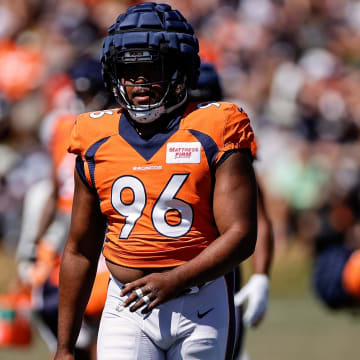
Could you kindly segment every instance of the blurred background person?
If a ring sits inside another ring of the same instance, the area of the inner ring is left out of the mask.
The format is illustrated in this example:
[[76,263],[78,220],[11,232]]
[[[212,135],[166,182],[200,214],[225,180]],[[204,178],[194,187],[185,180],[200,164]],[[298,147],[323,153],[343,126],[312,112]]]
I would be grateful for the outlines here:
[[[22,224],[20,236],[16,251],[16,259],[18,266],[18,278],[8,294],[0,296],[0,304],[12,307],[15,312],[23,308],[24,299],[28,300],[27,307],[50,351],[55,353],[57,332],[59,269],[61,256],[69,230],[74,188],[74,177],[75,157],[67,152],[70,136],[77,114],[82,111],[102,109],[111,105],[112,97],[104,90],[101,72],[101,65],[99,61],[89,56],[81,56],[76,60],[67,73],[57,73],[50,79],[44,90],[51,104],[57,104],[51,107],[40,127],[40,136],[51,161],[51,177],[36,182],[30,186],[25,195],[22,217]],[[99,265],[97,277],[87,309],[80,337],[77,343],[76,353],[77,359],[94,359],[97,329],[105,299],[109,274],[103,260]],[[16,345],[19,334],[14,333],[13,345]],[[63,101],[59,102],[55,99],[62,97]]]

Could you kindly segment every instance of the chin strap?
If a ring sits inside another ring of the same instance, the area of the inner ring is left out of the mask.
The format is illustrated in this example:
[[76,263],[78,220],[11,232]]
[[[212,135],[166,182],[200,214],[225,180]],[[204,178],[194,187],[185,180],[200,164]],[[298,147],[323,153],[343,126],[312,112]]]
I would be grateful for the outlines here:
[[137,106],[135,111],[134,108],[127,108],[128,113],[135,122],[144,124],[153,122],[165,113],[165,109],[164,105],[160,107],[159,107],[149,110],[140,110],[138,108]]
[[144,124],[153,122],[163,115],[168,114],[172,112],[181,106],[186,102],[188,97],[187,91],[185,88],[185,95],[182,100],[174,105],[168,108],[167,109],[163,103],[165,98],[168,93],[169,89],[168,89],[162,100],[158,103],[148,106],[144,105],[140,106],[133,106],[127,105],[125,106],[129,114],[134,121]]

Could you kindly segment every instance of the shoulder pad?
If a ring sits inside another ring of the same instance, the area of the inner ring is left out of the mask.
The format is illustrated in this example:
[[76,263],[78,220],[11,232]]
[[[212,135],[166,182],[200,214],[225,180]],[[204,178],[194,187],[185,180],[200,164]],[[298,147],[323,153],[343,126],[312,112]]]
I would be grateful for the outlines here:
[[84,113],[77,116],[70,140],[69,152],[71,152],[83,156],[88,148],[97,141],[118,133],[118,125],[122,110],[120,109],[109,109],[111,110],[106,110]]
[[184,119],[183,127],[189,129],[193,129],[211,137],[218,147],[219,151],[223,153],[230,150],[245,148],[251,149],[254,138],[254,134],[250,124],[249,118],[244,109],[232,103],[226,102],[209,102],[207,103],[197,104],[195,110],[193,104],[190,105]]

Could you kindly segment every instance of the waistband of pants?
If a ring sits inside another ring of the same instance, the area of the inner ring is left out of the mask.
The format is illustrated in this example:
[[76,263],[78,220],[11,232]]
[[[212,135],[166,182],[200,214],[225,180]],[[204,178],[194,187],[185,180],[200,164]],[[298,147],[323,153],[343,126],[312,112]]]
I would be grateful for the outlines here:
[[198,293],[201,289],[202,288],[206,286],[212,282],[214,281],[209,281],[202,284],[195,286],[190,287],[183,290],[178,296],[179,297],[181,296],[194,294]]
[[[202,288],[213,282],[213,280],[212,280],[199,285],[190,287],[183,290],[177,297],[194,294],[198,293],[201,289]],[[110,279],[114,280],[118,285],[120,288],[123,284],[120,281],[115,278],[111,273],[110,275]]]

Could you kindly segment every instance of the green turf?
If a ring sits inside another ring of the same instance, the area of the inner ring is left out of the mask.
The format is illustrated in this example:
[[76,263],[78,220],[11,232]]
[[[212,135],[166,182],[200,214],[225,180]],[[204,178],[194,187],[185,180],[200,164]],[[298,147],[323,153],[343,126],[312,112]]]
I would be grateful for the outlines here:
[[25,348],[12,349],[10,348],[0,348],[0,359],[3,360],[49,360],[53,358],[49,353],[47,347],[38,334],[35,329],[33,339],[32,345]]
[[360,318],[343,312],[337,313],[329,312],[312,298],[311,294],[300,297],[280,299],[271,299],[268,314],[260,328],[248,331],[246,347],[252,360],[336,360],[359,359],[359,351]]
[[[252,360],[340,360],[357,359],[359,355],[359,348],[360,320],[344,313],[330,313],[323,308],[310,296],[305,296],[301,298],[272,299],[267,317],[261,327],[247,331],[246,347]],[[51,359],[44,344],[36,335],[35,341],[31,347],[23,350],[0,349],[0,359],[9,360],[46,360]]]
[[[247,332],[246,347],[252,360],[353,360],[359,358],[360,338],[360,316],[356,317],[344,312],[335,313],[327,310],[315,299],[311,291],[310,280],[310,257],[304,255],[304,249],[293,247],[287,253],[276,260],[273,268],[269,310],[263,323],[258,329],[252,329]],[[0,360],[47,360],[51,358],[44,343],[35,332],[34,341],[31,347],[22,350],[10,349],[0,349]],[[0,253],[0,290],[2,291],[14,273],[13,263],[12,259]],[[249,263],[244,265],[245,275],[249,275]]]
[[328,310],[315,297],[311,287],[311,257],[306,255],[306,250],[301,247],[295,245],[288,249],[287,253],[276,260],[272,270],[272,277],[269,309],[267,315],[259,328],[247,330],[246,347],[251,360],[351,360],[360,358],[359,352],[360,316],[356,316],[344,311],[336,312]]

